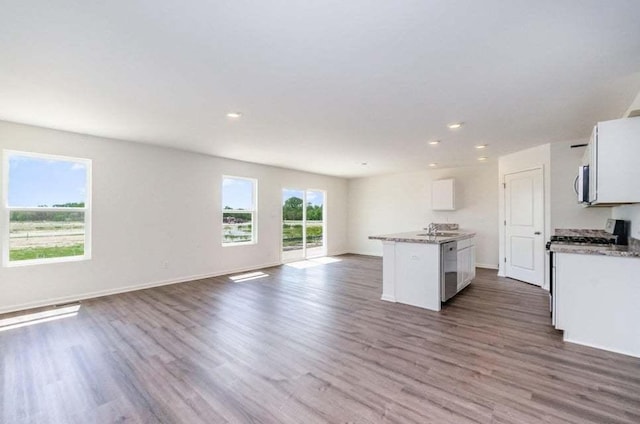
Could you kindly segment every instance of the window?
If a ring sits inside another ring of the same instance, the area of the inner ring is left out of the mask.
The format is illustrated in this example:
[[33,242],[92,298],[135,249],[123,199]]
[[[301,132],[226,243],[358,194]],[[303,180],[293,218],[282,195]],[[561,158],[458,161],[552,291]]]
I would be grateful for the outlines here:
[[5,214],[4,249],[4,263],[9,266],[88,259],[90,258],[90,210],[91,160],[20,152],[4,151],[4,210]]
[[252,244],[256,243],[256,192],[257,181],[253,179],[237,177],[223,176],[222,191],[222,245]]

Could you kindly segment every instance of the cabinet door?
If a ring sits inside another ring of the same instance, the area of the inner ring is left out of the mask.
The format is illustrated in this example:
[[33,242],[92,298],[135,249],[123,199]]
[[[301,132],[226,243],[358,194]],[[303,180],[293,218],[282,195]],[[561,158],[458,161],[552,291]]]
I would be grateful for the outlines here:
[[437,180],[432,182],[432,210],[455,210],[455,179],[446,179],[444,180]]
[[476,276],[476,257],[475,246],[473,245],[468,249],[470,250],[469,271],[469,280],[473,280]]
[[471,248],[467,247],[462,249],[457,252],[458,262],[457,266],[458,278],[458,289],[461,289],[466,283],[469,279],[470,273],[469,274],[470,254],[470,249]]
[[640,169],[637,165],[637,159],[640,154],[640,118],[624,118],[597,123],[594,142],[592,140],[591,153],[592,161],[589,168],[590,180],[590,188],[589,199],[595,203],[640,203],[640,192],[637,188],[637,182],[640,178]]
[[463,266],[462,264],[464,259],[463,258],[464,254],[463,249],[457,251],[457,287],[460,287],[462,283],[463,279]]

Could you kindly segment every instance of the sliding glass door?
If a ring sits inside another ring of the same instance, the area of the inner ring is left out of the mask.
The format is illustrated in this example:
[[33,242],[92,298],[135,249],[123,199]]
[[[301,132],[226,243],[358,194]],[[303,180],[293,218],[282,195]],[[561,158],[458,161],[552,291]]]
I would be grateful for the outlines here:
[[316,190],[285,189],[282,193],[283,204],[282,209],[282,262],[288,262],[326,255],[325,206],[325,192]]
[[282,261],[287,262],[304,259],[305,255],[304,230],[304,203],[305,193],[304,191],[289,189],[283,189],[282,226]]

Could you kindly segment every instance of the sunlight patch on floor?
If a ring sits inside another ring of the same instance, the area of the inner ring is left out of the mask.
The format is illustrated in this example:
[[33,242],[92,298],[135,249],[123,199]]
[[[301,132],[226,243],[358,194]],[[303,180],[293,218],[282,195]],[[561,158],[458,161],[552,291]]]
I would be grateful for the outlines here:
[[64,306],[49,310],[21,315],[0,320],[0,332],[22,327],[28,326],[65,318],[73,317],[77,315],[80,308],[80,304],[73,304],[75,305]]
[[268,274],[265,273],[261,271],[257,271],[255,272],[245,273],[233,276],[230,276],[229,279],[237,283],[253,280],[261,278],[268,277]]
[[340,259],[329,257],[319,257],[321,258],[316,258],[294,262],[284,264],[285,266],[289,266],[298,269],[304,269],[333,263],[343,261]]

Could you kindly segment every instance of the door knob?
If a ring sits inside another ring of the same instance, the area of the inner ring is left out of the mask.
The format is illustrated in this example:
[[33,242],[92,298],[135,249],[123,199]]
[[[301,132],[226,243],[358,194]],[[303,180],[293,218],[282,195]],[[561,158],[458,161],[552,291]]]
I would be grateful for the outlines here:
[[533,233],[535,234],[533,235],[541,235],[541,232],[537,231]]

